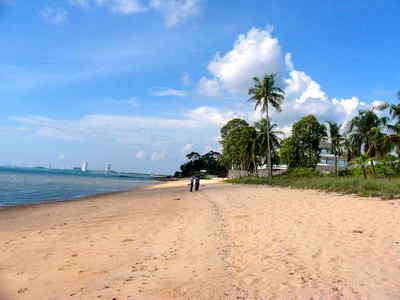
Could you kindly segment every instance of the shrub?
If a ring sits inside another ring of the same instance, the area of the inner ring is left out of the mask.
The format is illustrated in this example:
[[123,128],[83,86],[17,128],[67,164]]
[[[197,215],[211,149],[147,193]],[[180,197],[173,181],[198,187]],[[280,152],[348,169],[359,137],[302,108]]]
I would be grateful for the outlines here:
[[320,173],[316,170],[312,168],[294,168],[296,169],[291,169],[288,173],[284,174],[291,177],[313,177],[320,176]]

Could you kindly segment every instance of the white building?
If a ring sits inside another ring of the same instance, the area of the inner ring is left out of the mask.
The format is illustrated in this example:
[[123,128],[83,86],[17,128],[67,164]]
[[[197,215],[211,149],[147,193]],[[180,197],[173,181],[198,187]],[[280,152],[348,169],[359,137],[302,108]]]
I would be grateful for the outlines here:
[[88,162],[87,161],[83,161],[81,166],[81,170],[82,172],[86,172],[88,168]]
[[[321,150],[320,157],[320,161],[317,165],[317,169],[322,172],[334,172],[335,168],[335,156],[331,151],[331,144],[327,142],[322,142],[320,145]],[[338,170],[341,170],[347,168],[347,161],[342,157],[338,156],[337,159]]]
[[111,171],[111,167],[112,167],[111,163],[106,163],[105,168],[105,172],[110,172]]

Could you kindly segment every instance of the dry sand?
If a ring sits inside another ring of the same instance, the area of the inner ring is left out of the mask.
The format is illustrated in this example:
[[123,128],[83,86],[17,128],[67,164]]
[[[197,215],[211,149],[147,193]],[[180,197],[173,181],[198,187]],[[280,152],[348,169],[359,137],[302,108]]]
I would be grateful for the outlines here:
[[9,299],[45,300],[50,299],[163,299],[400,299],[400,204],[396,201],[386,201],[328,194],[315,191],[303,191],[261,186],[244,186],[207,183],[199,193],[188,193],[186,183],[179,182],[138,189],[130,192],[95,197],[83,200],[7,209],[0,211],[0,287]]

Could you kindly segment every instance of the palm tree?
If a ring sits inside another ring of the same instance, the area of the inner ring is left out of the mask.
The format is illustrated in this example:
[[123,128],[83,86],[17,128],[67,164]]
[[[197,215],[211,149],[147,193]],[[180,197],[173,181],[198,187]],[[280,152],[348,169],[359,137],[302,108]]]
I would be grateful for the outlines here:
[[[377,110],[385,110],[385,109],[389,108],[389,112],[392,119],[396,121],[396,125],[400,123],[400,103],[398,104],[390,104],[386,102],[376,107]],[[400,91],[398,91],[397,96],[399,103],[400,101]]]
[[380,117],[372,110],[366,110],[364,111],[359,111],[359,114],[350,121],[348,130],[350,134],[350,138],[357,153],[365,153],[371,160],[371,166],[375,176],[376,174],[375,167],[373,158],[377,155],[377,147],[374,147],[378,140],[382,140],[380,135],[378,139],[378,132],[384,134],[380,131],[384,128],[387,128],[388,122],[388,117]]
[[[285,134],[281,131],[277,130],[278,125],[274,123],[268,122],[266,118],[263,118],[257,122],[256,121],[254,125],[257,132],[257,136],[255,141],[258,146],[259,144],[259,151],[261,156],[265,157],[265,160],[262,161],[262,165],[267,163],[268,155],[267,150],[266,152],[268,142],[267,141],[269,137],[271,149],[271,157],[276,157],[276,151],[280,146],[281,140],[280,136]],[[268,128],[269,125],[269,130]]]
[[335,123],[336,122],[327,121],[327,122],[329,126],[329,134],[331,145],[331,150],[334,155],[334,157],[335,175],[338,176],[338,166],[337,161],[338,153],[340,150],[340,146],[342,139],[343,141],[343,137],[340,133],[341,124]]
[[[275,85],[275,74],[266,74],[262,80],[256,77],[253,78],[254,82],[254,86],[250,88],[248,93],[252,97],[248,100],[255,103],[255,109],[260,108],[263,113],[266,113],[267,128],[270,128],[269,121],[269,105],[272,105],[277,111],[281,111],[281,106],[284,100],[284,96],[285,92],[280,88]],[[267,159],[268,171],[268,175],[271,180],[272,176],[272,172],[271,145],[270,137],[271,136],[267,135],[267,147],[268,155]]]
[[362,154],[354,160],[354,163],[360,166],[361,168],[364,179],[367,179],[367,174],[366,167],[367,163],[368,165],[369,159],[366,154]]

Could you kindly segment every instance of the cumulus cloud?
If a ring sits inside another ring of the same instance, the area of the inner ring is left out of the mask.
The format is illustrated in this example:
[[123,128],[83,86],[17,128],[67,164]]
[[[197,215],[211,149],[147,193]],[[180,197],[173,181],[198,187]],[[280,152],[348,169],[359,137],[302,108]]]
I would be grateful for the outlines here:
[[220,91],[221,89],[219,83],[217,79],[209,79],[205,77],[202,77],[199,82],[197,88],[200,95],[211,97],[215,97],[220,95]]
[[50,24],[62,24],[66,22],[68,17],[68,12],[63,8],[56,8],[46,7],[40,11],[40,15],[42,19],[46,22]]
[[173,96],[182,97],[186,96],[186,92],[182,90],[170,89],[161,89],[160,90],[152,91],[151,93],[153,96],[157,96],[161,97],[166,96]]
[[287,99],[293,99],[299,103],[303,103],[309,99],[318,99],[322,101],[326,101],[327,97],[321,89],[320,85],[316,82],[309,76],[305,73],[301,71],[294,70],[290,72],[290,77],[285,80],[286,86],[285,91]]
[[157,10],[163,15],[165,19],[166,25],[170,27],[186,21],[187,19],[196,15],[200,12],[200,4],[201,0],[151,0],[150,5],[153,9]]
[[239,112],[229,111],[221,111],[214,107],[203,106],[189,112],[187,115],[189,118],[200,123],[205,124],[221,126],[228,122],[230,120],[234,118],[244,118],[245,114]]
[[[271,116],[281,127],[287,130],[293,122],[306,115],[313,114],[323,122],[328,120],[345,122],[354,116],[358,110],[368,108],[368,105],[356,97],[346,98],[331,98],[324,91],[320,84],[304,71],[296,69],[293,60],[293,55],[289,53],[284,54],[278,39],[272,36],[272,28],[268,29],[252,28],[245,34],[239,35],[231,50],[224,54],[217,53],[215,57],[208,65],[209,76],[200,78],[197,86],[199,94],[214,97],[226,93],[243,98],[252,84],[253,76],[261,77],[267,73],[278,73],[277,83],[285,92],[285,100],[280,114],[272,110]],[[248,120],[256,120],[264,116],[260,111],[252,112],[248,111]]]
[[294,69],[294,65],[292,59],[292,54],[290,53],[286,53],[285,56],[285,64],[287,68],[289,71],[293,71]]
[[[218,53],[208,66],[208,70],[213,78],[208,80],[213,81],[213,86],[220,86],[230,93],[247,93],[249,88],[252,84],[252,80],[255,76],[260,77],[267,73],[282,73],[285,68],[281,47],[277,38],[272,37],[271,31],[253,28],[249,32],[240,35],[234,45],[233,49],[224,55]],[[200,84],[206,82],[206,78],[202,78]]]

